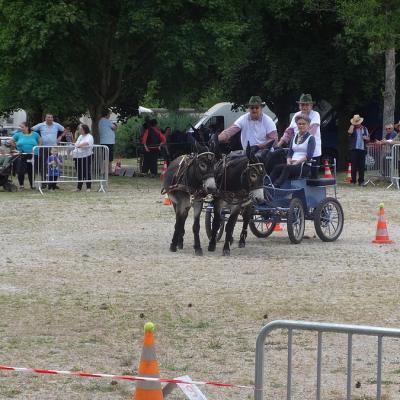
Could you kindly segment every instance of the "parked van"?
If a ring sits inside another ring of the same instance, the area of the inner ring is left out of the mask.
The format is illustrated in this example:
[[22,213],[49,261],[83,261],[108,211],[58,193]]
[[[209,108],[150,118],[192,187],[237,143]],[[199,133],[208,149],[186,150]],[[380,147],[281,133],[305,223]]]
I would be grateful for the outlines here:
[[[216,132],[221,131],[231,126],[239,117],[247,112],[241,108],[234,110],[232,108],[234,103],[225,102],[215,104],[199,118],[201,119],[193,126],[197,129],[203,126],[210,129],[211,131]],[[271,117],[274,122],[277,123],[277,118],[275,114],[266,106],[262,109],[264,113]]]

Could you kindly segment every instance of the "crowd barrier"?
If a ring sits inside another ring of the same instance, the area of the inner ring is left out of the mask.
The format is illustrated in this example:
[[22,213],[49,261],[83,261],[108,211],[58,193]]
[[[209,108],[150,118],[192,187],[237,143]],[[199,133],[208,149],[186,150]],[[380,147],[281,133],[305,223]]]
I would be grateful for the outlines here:
[[[107,186],[109,173],[108,169],[109,163],[109,150],[107,146],[101,145],[93,145],[91,156],[79,157],[83,154],[76,151],[74,145],[67,145],[49,146],[37,146],[32,149],[35,155],[32,159],[34,176],[34,186],[43,194],[42,190],[44,185],[55,184],[77,184],[78,182],[96,184],[98,185],[97,191],[105,192]],[[58,172],[54,172],[49,163],[51,163],[53,154],[58,154],[61,161],[57,166]]]
[[365,175],[367,184],[375,185],[374,180],[385,180],[390,182],[388,188],[394,185],[396,185],[399,190],[399,172],[400,150],[400,144],[390,144],[388,143],[384,144],[372,143],[367,145],[367,151],[365,163],[366,171]]
[[321,400],[321,391],[322,381],[321,377],[322,363],[322,355],[323,333],[337,333],[347,335],[347,365],[346,372],[347,376],[346,393],[346,400],[352,400],[352,392],[353,342],[353,335],[373,336],[377,337],[376,387],[376,400],[382,400],[382,372],[383,350],[383,337],[400,338],[400,329],[396,329],[377,327],[312,322],[285,320],[278,320],[270,323],[263,327],[257,338],[256,345],[255,370],[255,381],[254,400],[262,400],[266,398],[266,390],[264,386],[265,353],[268,346],[266,342],[267,336],[273,331],[279,329],[287,330],[288,337],[287,346],[287,377],[286,384],[287,400],[292,400],[293,340],[294,331],[304,331],[317,332],[317,352],[316,378],[315,399]]

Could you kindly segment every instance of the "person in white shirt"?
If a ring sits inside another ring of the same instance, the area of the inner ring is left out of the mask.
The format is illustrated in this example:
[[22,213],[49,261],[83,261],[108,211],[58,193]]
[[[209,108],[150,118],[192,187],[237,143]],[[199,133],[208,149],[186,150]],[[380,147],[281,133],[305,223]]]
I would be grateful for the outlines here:
[[321,143],[321,135],[320,126],[321,122],[320,115],[317,111],[313,110],[314,101],[313,103],[311,94],[302,94],[297,102],[299,106],[299,111],[295,113],[288,128],[285,131],[278,143],[278,148],[285,144],[289,144],[292,139],[299,131],[299,130],[296,124],[295,119],[300,114],[307,115],[310,119],[309,133],[314,137],[316,142],[313,157],[314,160],[316,160],[316,164],[319,165],[319,158],[322,154]]
[[249,112],[248,112],[237,119],[232,126],[222,131],[218,136],[218,142],[226,142],[233,136],[241,130],[241,142],[243,150],[245,150],[249,142],[251,149],[251,153],[254,155],[259,151],[270,147],[276,143],[278,137],[276,125],[269,116],[262,112],[262,109],[265,105],[259,96],[252,96],[248,103]]
[[78,180],[77,187],[75,191],[81,191],[84,181],[86,181],[87,192],[90,192],[91,188],[91,170],[93,149],[94,141],[93,137],[90,133],[90,130],[88,126],[83,123],[79,128],[79,132],[80,134],[75,143],[75,148],[72,153],[75,165],[77,172]]

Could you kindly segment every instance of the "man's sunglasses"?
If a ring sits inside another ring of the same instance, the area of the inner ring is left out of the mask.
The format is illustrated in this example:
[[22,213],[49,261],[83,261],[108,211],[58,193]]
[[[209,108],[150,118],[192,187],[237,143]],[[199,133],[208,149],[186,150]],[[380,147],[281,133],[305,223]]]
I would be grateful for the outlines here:
[[258,109],[261,107],[259,106],[251,106],[248,108],[253,109]]

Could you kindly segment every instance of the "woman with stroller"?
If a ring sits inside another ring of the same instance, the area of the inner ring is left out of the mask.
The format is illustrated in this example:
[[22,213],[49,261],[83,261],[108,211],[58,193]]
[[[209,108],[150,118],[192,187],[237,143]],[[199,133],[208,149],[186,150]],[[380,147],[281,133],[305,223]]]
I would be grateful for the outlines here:
[[[31,130],[31,126],[27,122],[23,122],[10,140],[10,144],[16,147],[17,150],[22,153],[16,163],[16,168],[19,185],[19,190],[24,190],[24,183],[25,173],[27,173],[31,189],[33,189],[33,164],[32,166],[33,148],[36,146],[42,145],[42,140],[38,133]],[[35,162],[38,162],[38,149],[35,153]]]
[[298,128],[298,133],[293,138],[290,143],[286,164],[278,164],[273,169],[270,176],[272,182],[276,187],[280,187],[289,178],[295,178],[308,176],[311,171],[311,167],[304,162],[311,160],[313,156],[316,144],[315,138],[310,134],[309,129],[311,121],[310,116],[303,114],[295,116],[295,122]]

